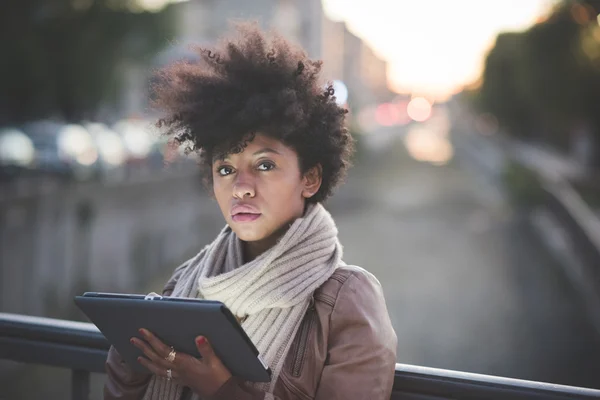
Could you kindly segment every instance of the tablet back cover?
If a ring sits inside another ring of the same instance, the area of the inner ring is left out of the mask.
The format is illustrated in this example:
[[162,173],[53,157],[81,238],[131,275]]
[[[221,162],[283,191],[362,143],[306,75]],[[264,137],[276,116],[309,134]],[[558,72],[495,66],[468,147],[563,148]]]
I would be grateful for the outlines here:
[[148,329],[166,344],[174,347],[177,352],[186,353],[196,357],[200,357],[195,344],[195,338],[200,335],[207,337],[215,352],[233,375],[253,382],[266,382],[270,380],[270,372],[258,357],[258,351],[233,317],[222,303],[211,301],[194,299],[162,298],[147,301],[142,295],[108,295],[95,294],[75,297],[75,303],[99,329],[129,365],[138,372],[149,372],[136,359],[144,354],[129,342],[132,337],[142,338],[138,330],[142,328]]

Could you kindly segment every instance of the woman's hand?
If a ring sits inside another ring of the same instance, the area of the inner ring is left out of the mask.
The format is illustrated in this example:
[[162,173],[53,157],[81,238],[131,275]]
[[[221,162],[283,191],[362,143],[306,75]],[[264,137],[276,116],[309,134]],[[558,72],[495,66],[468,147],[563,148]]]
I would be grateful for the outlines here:
[[184,353],[172,352],[172,348],[166,345],[146,329],[139,329],[145,341],[138,338],[132,338],[130,342],[143,351],[146,357],[139,357],[138,361],[153,373],[159,376],[169,378],[169,374],[178,384],[189,387],[199,395],[208,397],[213,395],[222,385],[230,379],[231,374],[216,355],[205,337],[199,335],[194,342],[203,358],[199,359]]

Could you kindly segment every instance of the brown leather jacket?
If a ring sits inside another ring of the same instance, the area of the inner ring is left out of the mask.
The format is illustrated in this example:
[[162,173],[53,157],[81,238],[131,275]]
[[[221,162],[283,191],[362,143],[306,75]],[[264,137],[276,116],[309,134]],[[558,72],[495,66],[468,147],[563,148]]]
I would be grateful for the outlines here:
[[[324,400],[388,400],[391,394],[395,367],[397,338],[391,324],[380,284],[373,275],[359,267],[343,265],[314,293],[313,299],[285,361],[274,390],[275,400],[309,399]],[[104,389],[104,399],[142,400],[150,376],[133,373],[122,360],[117,352],[111,347],[106,364],[107,380]],[[213,397],[214,400],[264,400],[265,393],[252,388],[235,378],[230,378]],[[170,294],[178,277],[179,268],[165,287],[164,295]]]

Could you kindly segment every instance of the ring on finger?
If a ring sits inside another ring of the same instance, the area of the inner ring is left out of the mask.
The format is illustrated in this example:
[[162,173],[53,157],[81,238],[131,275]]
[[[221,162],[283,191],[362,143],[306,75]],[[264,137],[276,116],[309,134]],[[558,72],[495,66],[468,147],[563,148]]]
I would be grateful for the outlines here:
[[176,353],[176,352],[172,346],[170,352],[165,358],[165,360],[171,363],[175,361]]
[[172,370],[171,369],[167,369],[167,380],[169,380],[169,381],[173,378],[172,374]]

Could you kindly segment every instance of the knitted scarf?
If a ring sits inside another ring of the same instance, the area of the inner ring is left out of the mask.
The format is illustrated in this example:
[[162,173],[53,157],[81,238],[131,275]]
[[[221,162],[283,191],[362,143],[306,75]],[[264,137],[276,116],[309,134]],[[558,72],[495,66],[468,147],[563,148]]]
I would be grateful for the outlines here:
[[[194,297],[221,301],[239,318],[245,318],[241,325],[257,348],[262,358],[272,369],[272,382],[252,384],[268,393],[265,398],[270,399],[287,353],[308,308],[313,292],[327,280],[341,261],[342,248],[337,238],[337,229],[331,216],[321,204],[309,204],[303,217],[296,219],[274,246],[252,261],[243,264],[242,242],[227,225],[215,240],[190,261],[175,287],[172,296],[183,297]],[[182,392],[181,386],[162,377],[154,376],[149,384],[144,400],[178,400]]]

